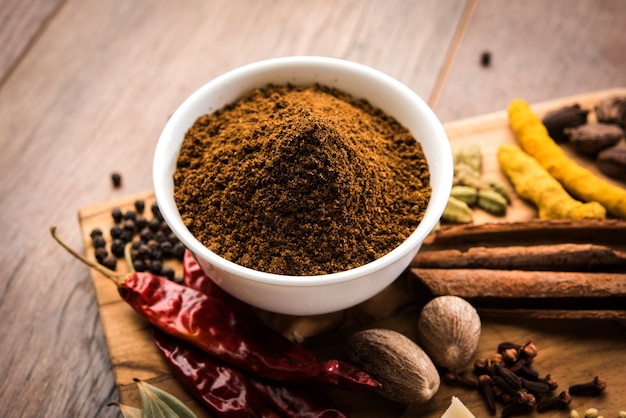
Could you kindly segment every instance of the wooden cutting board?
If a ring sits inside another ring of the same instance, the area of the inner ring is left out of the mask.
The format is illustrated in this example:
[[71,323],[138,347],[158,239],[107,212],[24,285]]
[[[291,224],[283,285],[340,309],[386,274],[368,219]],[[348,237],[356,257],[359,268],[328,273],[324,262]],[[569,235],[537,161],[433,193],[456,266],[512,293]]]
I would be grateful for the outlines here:
[[[534,367],[542,374],[549,373],[559,381],[564,391],[570,384],[588,381],[598,374],[609,382],[606,394],[599,398],[575,398],[571,406],[581,412],[590,407],[597,407],[603,416],[611,417],[626,409],[626,322],[588,319],[554,319],[536,318],[526,312],[508,311],[506,315],[483,315],[482,333],[476,357],[489,355],[495,351],[497,344],[505,340],[522,343],[532,339],[540,350]],[[292,338],[296,335],[308,349],[323,358],[342,358],[345,339],[357,330],[372,327],[387,327],[404,333],[411,338],[416,336],[416,322],[420,307],[427,296],[419,297],[420,286],[403,276],[387,289],[371,299],[346,311],[313,317],[293,317],[259,311],[268,324]],[[139,396],[133,379],[145,380],[172,393],[189,405],[201,418],[209,416],[179,385],[151,341],[148,324],[121,300],[113,283],[92,269],[91,275],[122,404],[140,406]],[[443,385],[432,400],[423,405],[400,406],[375,396],[324,388],[325,392],[352,417],[440,417],[449,404],[452,396],[458,396],[478,417],[489,415],[478,392]],[[475,143],[481,146],[484,158],[484,175],[505,182],[495,157],[498,145],[505,143],[515,143],[505,111],[451,123],[445,126],[453,148],[462,147]],[[95,257],[89,234],[95,227],[107,232],[112,225],[111,210],[115,208],[131,209],[136,199],[145,199],[147,208],[154,200],[151,191],[142,194],[96,204],[82,209],[77,213],[87,256]],[[538,104],[532,107],[539,114],[566,105],[576,103],[589,108],[600,99],[612,95],[626,95],[626,89],[613,89]],[[515,197],[505,216],[496,218],[481,211],[475,211],[475,223],[521,221],[536,218],[536,209]],[[568,154],[597,173],[592,164],[567,150]],[[626,187],[626,183],[607,179],[615,184]],[[550,416],[569,416],[565,413]],[[180,272],[180,265],[173,265]]]

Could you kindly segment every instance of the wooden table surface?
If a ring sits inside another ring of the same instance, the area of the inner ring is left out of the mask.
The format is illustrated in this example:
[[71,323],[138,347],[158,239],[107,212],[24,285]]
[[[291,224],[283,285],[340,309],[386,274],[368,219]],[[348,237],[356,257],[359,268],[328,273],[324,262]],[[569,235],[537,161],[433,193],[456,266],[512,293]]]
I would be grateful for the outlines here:
[[[505,2],[493,0],[360,0],[209,0],[110,0],[0,0],[0,14],[0,229],[5,247],[0,253],[0,416],[13,417],[118,417],[119,411],[106,405],[119,399],[89,273],[83,265],[67,256],[49,237],[48,227],[55,223],[72,246],[82,247],[77,218],[78,209],[95,203],[151,190],[151,159],[157,137],[169,115],[194,89],[227,70],[262,59],[290,55],[323,55],[358,61],[394,76],[427,100],[444,123],[502,109],[516,96],[533,102],[626,85],[626,2],[620,0],[514,0]],[[112,188],[110,173],[122,173],[122,188]],[[481,54],[490,52],[491,65],[481,67]]]

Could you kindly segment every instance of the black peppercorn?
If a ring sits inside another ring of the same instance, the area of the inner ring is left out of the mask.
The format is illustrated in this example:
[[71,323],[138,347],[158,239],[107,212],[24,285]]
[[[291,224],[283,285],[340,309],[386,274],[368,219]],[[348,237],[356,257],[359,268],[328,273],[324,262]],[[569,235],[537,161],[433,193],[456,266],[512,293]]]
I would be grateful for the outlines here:
[[114,208],[111,213],[113,219],[116,224],[118,224],[122,221],[123,217],[123,214],[120,208]]
[[124,219],[127,220],[135,220],[137,215],[136,216],[136,212],[132,210],[129,210],[124,213]]
[[90,233],[90,236],[92,239],[96,237],[97,236],[102,236],[103,234],[102,230],[98,228],[94,228]]
[[100,247],[95,249],[95,257],[98,262],[102,264],[103,260],[109,255],[108,252],[105,247]]
[[162,251],[159,249],[153,249],[152,251],[151,249],[150,256],[151,260],[162,260],[163,256]]
[[133,262],[133,266],[135,270],[139,272],[143,272],[146,271],[147,267],[146,263],[141,259],[134,259]]
[[161,261],[159,260],[152,260],[150,263],[149,270],[152,274],[156,274],[157,275],[161,274],[161,273],[163,266]]
[[167,235],[170,233],[171,233],[171,229],[169,225],[165,222],[163,220],[160,227],[161,231]]
[[147,227],[148,223],[147,219],[143,216],[142,215],[138,215],[135,220],[135,225],[136,223],[137,230],[141,231],[142,229]]
[[134,204],[137,213],[143,213],[145,209],[145,204],[144,200],[136,200]]
[[173,268],[169,266],[163,266],[161,270],[161,275],[173,281],[175,277],[175,272]]
[[105,267],[109,269],[114,271],[116,270],[117,260],[115,257],[111,256],[108,256],[102,260],[101,264]]
[[160,242],[160,250],[162,253],[164,257],[171,257],[173,253],[173,246],[169,241],[165,240]]
[[138,251],[138,257],[144,259],[149,257],[150,255],[150,251],[149,247],[145,244],[143,244],[139,246]]
[[115,239],[116,238],[121,238],[122,236],[123,231],[121,227],[118,225],[114,225],[110,230],[111,237]]
[[118,188],[121,186],[122,182],[122,178],[120,174],[116,172],[115,172],[111,174],[111,178],[112,184],[114,188]]
[[183,244],[179,242],[180,243],[178,243],[174,245],[173,254],[175,258],[181,261],[183,260],[185,252],[185,248]]
[[173,245],[177,244],[179,241],[178,237],[172,232],[173,233],[168,234],[167,240]]
[[163,218],[157,203],[153,203],[151,206],[151,210],[153,214],[154,218],[158,219],[160,221],[164,220],[163,219]]
[[123,229],[127,231],[134,232],[135,230],[135,223],[132,219],[128,219],[126,220],[125,220],[123,225]]
[[167,240],[167,236],[166,235],[163,231],[159,230],[154,234],[154,239],[159,242],[162,242]]
[[147,245],[150,251],[157,250],[160,248],[160,244],[157,240],[153,239],[147,242]]
[[146,243],[149,241],[154,239],[154,235],[152,231],[148,228],[142,228],[139,234],[141,241],[145,242]]
[[124,242],[131,242],[134,234],[134,231],[128,230],[123,230],[121,238]]
[[481,55],[480,63],[481,61],[481,66],[485,67],[489,67],[491,63],[491,53],[487,51],[483,52]]
[[155,232],[159,230],[160,226],[160,222],[158,219],[154,218],[149,221],[149,225],[148,225],[151,231]]
[[121,239],[117,238],[112,241],[111,246],[111,252],[114,256],[118,257],[122,257],[124,256],[124,252],[125,242]]
[[92,245],[96,248],[104,247],[106,244],[106,242],[103,236],[101,235],[96,235],[92,240]]

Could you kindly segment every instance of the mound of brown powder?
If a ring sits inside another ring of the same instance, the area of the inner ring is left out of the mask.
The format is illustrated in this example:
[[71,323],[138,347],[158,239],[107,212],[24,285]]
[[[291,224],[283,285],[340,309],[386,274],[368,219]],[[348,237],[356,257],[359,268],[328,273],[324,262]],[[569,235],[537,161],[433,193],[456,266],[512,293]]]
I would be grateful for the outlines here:
[[405,128],[381,111],[340,91],[319,85],[304,87],[269,85],[250,94],[214,113],[200,117],[188,131],[182,145],[174,175],[176,203],[186,226],[205,245],[215,253],[233,262],[257,270],[286,275],[314,275],[338,272],[366,264],[386,254],[403,242],[419,224],[431,195],[428,167],[420,146]]

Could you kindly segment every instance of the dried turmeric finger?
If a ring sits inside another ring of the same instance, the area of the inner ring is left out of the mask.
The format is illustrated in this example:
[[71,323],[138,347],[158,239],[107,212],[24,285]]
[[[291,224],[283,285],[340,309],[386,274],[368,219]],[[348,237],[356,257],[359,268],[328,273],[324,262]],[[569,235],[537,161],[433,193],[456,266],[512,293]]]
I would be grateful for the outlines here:
[[516,145],[501,145],[498,149],[497,155],[500,166],[513,185],[519,196],[534,203],[538,210],[538,214],[541,219],[605,219],[606,209],[600,204],[596,202],[583,203],[572,198],[565,190],[562,185],[547,172],[534,158],[527,154]]
[[529,104],[517,98],[509,104],[508,112],[511,126],[524,151],[531,156],[574,197],[586,202],[598,202],[604,206],[607,212],[616,217],[626,219],[626,189],[614,185],[598,177],[569,158],[559,146],[550,137],[540,118],[532,112]]

